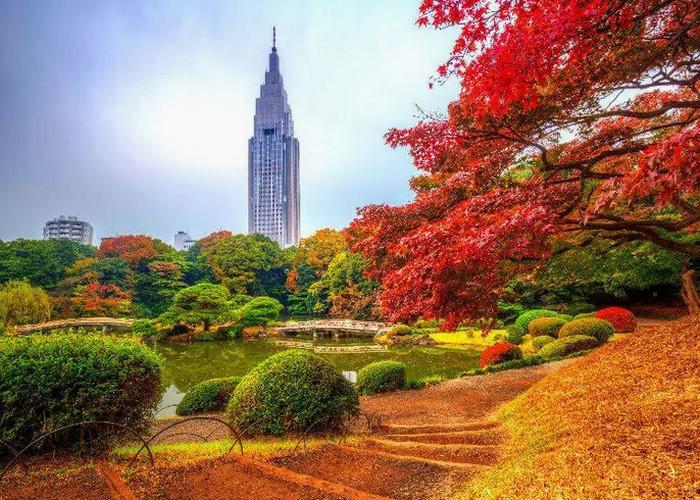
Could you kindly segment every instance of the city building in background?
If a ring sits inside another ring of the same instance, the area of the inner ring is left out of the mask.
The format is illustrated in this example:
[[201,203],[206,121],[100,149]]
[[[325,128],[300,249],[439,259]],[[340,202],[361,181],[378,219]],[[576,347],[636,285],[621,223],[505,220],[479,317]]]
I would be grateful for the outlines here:
[[90,223],[80,220],[75,216],[62,216],[46,222],[43,232],[43,236],[45,240],[50,239],[66,239],[79,242],[84,244],[91,245],[93,237],[93,229]]
[[273,43],[269,59],[269,67],[265,74],[265,79],[260,88],[260,97],[256,99],[253,136],[249,141],[249,167],[248,171],[249,197],[249,214],[248,218],[249,232],[266,235],[283,247],[297,244],[299,237],[300,194],[299,189],[299,142],[294,136],[294,126],[280,70],[274,28],[273,29]]
[[179,251],[188,250],[196,243],[196,240],[192,239],[190,235],[183,231],[178,231],[174,237],[174,248]]

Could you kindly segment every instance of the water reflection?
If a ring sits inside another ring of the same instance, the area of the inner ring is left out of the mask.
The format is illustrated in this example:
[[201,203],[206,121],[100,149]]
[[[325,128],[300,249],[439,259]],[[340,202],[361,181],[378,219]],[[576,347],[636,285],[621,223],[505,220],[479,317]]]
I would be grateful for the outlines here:
[[[178,403],[185,392],[195,384],[210,378],[243,375],[263,360],[272,355],[289,348],[275,345],[273,341],[257,340],[255,341],[217,341],[182,344],[165,342],[156,344],[155,349],[165,360],[163,378],[167,388],[159,407]],[[342,371],[357,371],[371,362],[387,359],[400,361],[406,364],[408,379],[417,379],[432,375],[440,375],[446,377],[454,377],[460,372],[478,366],[479,350],[457,350],[435,347],[421,347],[392,348],[387,351],[362,353],[324,353],[319,355]],[[333,343],[367,344],[367,340],[342,339]],[[167,408],[158,413],[159,417],[174,415],[174,408]],[[303,337],[297,340],[308,340]]]

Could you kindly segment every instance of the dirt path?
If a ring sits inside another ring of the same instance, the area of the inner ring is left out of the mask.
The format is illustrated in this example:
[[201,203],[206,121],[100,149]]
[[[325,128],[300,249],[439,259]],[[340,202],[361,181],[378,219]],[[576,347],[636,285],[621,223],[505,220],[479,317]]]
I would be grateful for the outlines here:
[[[136,499],[281,499],[450,498],[463,483],[499,459],[499,445],[505,437],[497,423],[489,418],[496,406],[517,396],[545,376],[574,359],[539,366],[453,380],[419,390],[405,391],[361,398],[362,412],[381,416],[382,425],[378,432],[352,441],[352,445],[329,444],[297,453],[292,452],[263,461],[247,456],[234,455],[177,466],[144,467],[126,479],[101,465],[76,470],[48,482],[26,481],[0,495],[0,499],[31,498]],[[201,420],[191,431],[206,434],[212,430]],[[218,426],[214,432],[223,432]]]

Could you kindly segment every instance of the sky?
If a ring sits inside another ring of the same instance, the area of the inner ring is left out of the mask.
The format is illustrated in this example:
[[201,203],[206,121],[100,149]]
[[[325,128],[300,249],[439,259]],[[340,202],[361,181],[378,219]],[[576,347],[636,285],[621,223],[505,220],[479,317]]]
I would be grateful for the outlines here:
[[96,244],[101,237],[119,234],[147,234],[172,243],[174,233],[183,229],[196,239],[221,228],[244,233],[247,229],[247,142],[252,133],[254,105],[266,69],[273,25],[277,26],[277,45],[300,148],[301,232],[304,237],[323,227],[343,228],[352,220],[358,207],[373,203],[403,204],[412,198],[407,182],[415,172],[406,149],[392,150],[384,144],[383,134],[392,127],[408,127],[417,121],[417,105],[429,112],[442,112],[459,90],[455,81],[429,90],[429,79],[449,54],[455,33],[415,27],[418,0],[216,0],[39,0],[2,0],[0,12],[0,239],[41,238],[44,222],[59,215],[75,215],[93,224]]

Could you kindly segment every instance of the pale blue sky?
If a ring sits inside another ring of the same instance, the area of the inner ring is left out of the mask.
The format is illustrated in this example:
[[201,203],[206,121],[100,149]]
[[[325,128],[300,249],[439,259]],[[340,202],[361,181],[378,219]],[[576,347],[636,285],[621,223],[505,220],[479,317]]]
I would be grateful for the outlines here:
[[428,111],[441,111],[458,90],[455,82],[429,91],[428,80],[448,55],[455,32],[415,28],[418,0],[193,1],[189,0],[0,0],[0,239],[40,238],[44,221],[60,214],[77,215],[92,222],[98,237],[120,233],[146,233],[169,241],[180,228],[198,238],[222,227],[241,233],[247,229],[247,140],[251,134],[254,103],[265,69],[273,24],[277,26],[281,66],[301,147],[302,236],[326,226],[342,228],[353,218],[357,207],[370,203],[404,204],[411,196],[406,183],[414,172],[406,151],[393,151],[384,145],[383,135],[389,127],[414,124],[417,104]]

